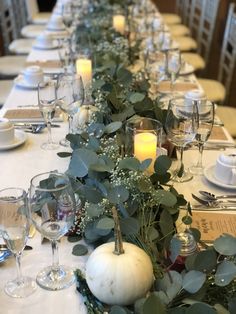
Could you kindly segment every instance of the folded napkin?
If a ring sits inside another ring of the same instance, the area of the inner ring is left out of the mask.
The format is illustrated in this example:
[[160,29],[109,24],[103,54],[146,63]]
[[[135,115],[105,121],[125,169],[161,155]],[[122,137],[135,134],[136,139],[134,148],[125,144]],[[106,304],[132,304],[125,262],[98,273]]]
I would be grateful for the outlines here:
[[50,60],[46,61],[27,61],[26,63],[26,67],[33,66],[33,65],[37,65],[43,68],[60,68],[61,66],[61,62],[58,60]]
[[[176,82],[173,87],[173,91],[178,92],[182,92],[184,93],[190,90],[197,89],[200,87],[196,84],[191,82]],[[169,81],[161,81],[158,87],[158,91],[161,93],[170,93],[171,91],[171,82]]]
[[231,137],[225,128],[221,126],[213,126],[211,134],[207,142],[208,143],[223,143],[230,142],[234,143],[233,139]]
[[[40,111],[39,110],[39,109],[30,108],[28,109],[10,109],[5,112],[4,118],[6,118],[12,121],[13,122],[43,122],[44,120]],[[61,112],[60,110],[56,110],[53,120],[58,122],[63,121]]]

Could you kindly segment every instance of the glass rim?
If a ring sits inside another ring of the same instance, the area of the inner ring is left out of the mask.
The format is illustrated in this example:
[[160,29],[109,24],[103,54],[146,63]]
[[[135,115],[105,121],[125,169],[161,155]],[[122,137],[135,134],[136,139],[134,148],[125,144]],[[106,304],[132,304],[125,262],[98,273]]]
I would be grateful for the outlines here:
[[[163,128],[163,124],[160,121],[153,118],[145,117],[137,117],[137,120],[132,121],[128,121],[128,120],[124,122],[124,126],[129,129],[133,129],[134,130],[138,128],[134,125],[140,123],[140,121],[145,119],[146,120],[151,122],[156,123],[157,127],[152,129],[153,130],[158,131],[156,130],[161,130]],[[131,124],[129,127],[129,123]]]
[[[9,203],[15,203],[19,201],[19,200],[23,200],[27,196],[27,192],[22,188],[18,187],[8,187],[10,188],[5,188],[0,190],[0,202]],[[5,196],[5,197],[9,197],[11,199],[5,199],[1,197],[1,193],[7,191],[15,191],[13,190],[18,191],[22,193],[18,196],[13,196],[12,194],[6,195]],[[12,198],[13,197],[15,198]]]
[[[59,191],[64,189],[68,186],[71,185],[70,182],[69,177],[65,174],[58,172],[44,172],[39,174],[38,174],[32,177],[30,181],[30,186],[34,186],[32,187],[37,188],[37,190],[45,192],[49,192],[47,191],[54,192]],[[48,179],[50,175],[54,175],[58,177],[58,178],[62,178],[66,179],[67,182],[61,187],[55,188],[49,188],[51,189],[46,188],[42,188],[37,185],[34,184],[34,180],[37,178],[45,176],[46,175],[48,175]]]

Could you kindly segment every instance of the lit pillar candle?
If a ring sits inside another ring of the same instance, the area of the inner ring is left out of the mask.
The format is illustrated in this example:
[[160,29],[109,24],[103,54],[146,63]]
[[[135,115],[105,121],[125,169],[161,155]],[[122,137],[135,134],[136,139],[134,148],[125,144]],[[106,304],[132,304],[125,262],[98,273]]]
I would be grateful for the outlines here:
[[125,17],[122,15],[116,15],[114,16],[113,17],[113,28],[118,32],[122,34],[124,34],[125,30]]
[[84,86],[85,87],[87,87],[91,85],[92,83],[92,62],[90,59],[82,58],[76,60],[76,70],[77,74],[81,75]]
[[151,158],[152,162],[148,168],[148,172],[153,172],[154,168],[154,163],[157,156],[157,136],[152,133],[146,132],[144,133],[139,133],[134,136],[134,155],[139,161],[143,161],[146,159]]

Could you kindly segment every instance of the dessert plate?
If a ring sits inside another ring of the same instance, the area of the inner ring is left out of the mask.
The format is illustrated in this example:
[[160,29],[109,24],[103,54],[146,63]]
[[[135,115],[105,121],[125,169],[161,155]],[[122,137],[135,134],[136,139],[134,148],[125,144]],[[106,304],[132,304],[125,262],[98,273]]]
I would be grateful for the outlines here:
[[[20,75],[14,79],[14,82],[15,86],[19,87],[20,88],[25,89],[34,90],[38,88],[38,83],[37,85],[31,84],[26,81],[25,80],[23,75]],[[45,76],[44,79],[43,85],[44,84],[46,87],[46,84],[50,81],[50,77]]]
[[220,187],[232,190],[236,190],[236,185],[234,185],[226,184],[217,180],[214,174],[215,170],[215,165],[213,165],[206,167],[204,170],[204,175],[207,180],[212,183]]
[[15,130],[15,137],[13,142],[9,144],[3,145],[0,144],[0,151],[9,150],[17,147],[21,145],[26,141],[27,137],[25,132],[21,130]]

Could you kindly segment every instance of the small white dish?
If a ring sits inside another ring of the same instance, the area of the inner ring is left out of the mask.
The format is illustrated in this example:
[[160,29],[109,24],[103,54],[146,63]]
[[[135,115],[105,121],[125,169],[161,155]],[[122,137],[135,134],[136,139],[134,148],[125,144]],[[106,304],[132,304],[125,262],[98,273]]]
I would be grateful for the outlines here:
[[9,150],[17,147],[21,145],[26,141],[27,137],[27,136],[25,132],[21,130],[16,130],[15,128],[15,136],[13,142],[12,142],[9,144],[4,145],[0,145],[0,151]]
[[33,45],[33,49],[40,50],[49,50],[58,49],[59,47],[59,43],[56,41],[55,40],[52,44],[48,45],[43,45],[37,42],[36,41]]
[[220,187],[232,190],[236,190],[236,185],[231,185],[223,183],[217,180],[215,176],[215,165],[213,165],[206,167],[204,170],[204,175],[207,180],[212,183]]
[[[31,84],[29,83],[25,80],[23,75],[20,75],[14,79],[14,82],[15,86],[19,87],[19,88],[31,90],[36,90],[38,88],[38,84],[36,85]],[[44,83],[45,87],[50,80],[50,77],[45,76],[44,79],[43,85]]]
[[56,25],[48,25],[46,29],[47,31],[58,32],[66,31],[66,30],[64,26],[59,27]]

